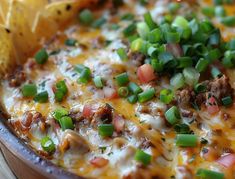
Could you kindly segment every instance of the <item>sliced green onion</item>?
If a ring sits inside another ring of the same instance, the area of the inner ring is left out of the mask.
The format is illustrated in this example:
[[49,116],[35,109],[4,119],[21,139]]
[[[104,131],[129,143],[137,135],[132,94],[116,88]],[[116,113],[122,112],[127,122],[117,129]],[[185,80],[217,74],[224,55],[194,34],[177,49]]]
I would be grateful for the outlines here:
[[200,22],[200,28],[203,32],[207,33],[207,34],[212,32],[215,28],[211,21],[207,19],[206,19]]
[[93,21],[93,15],[91,11],[87,9],[84,9],[84,10],[80,12],[79,16],[80,22],[86,25],[88,25],[92,23]]
[[229,41],[227,45],[228,49],[231,50],[235,50],[235,39],[233,39]]
[[190,132],[190,127],[186,124],[182,123],[184,124],[177,124],[174,126],[174,130],[178,133],[176,134],[189,134]]
[[67,129],[72,129],[73,130],[74,129],[74,125],[71,117],[67,116],[63,116],[63,117],[59,119],[59,122],[61,127],[63,131]]
[[192,56],[194,53],[194,49],[192,45],[182,45],[183,51],[185,56]]
[[137,39],[133,41],[132,41],[131,45],[131,49],[133,52],[140,51],[141,48],[144,42],[143,43],[143,39],[139,38]]
[[222,17],[226,16],[226,12],[223,6],[217,6],[215,9],[215,16],[218,17]]
[[157,25],[153,20],[151,15],[150,12],[148,12],[144,14],[144,18],[145,22],[148,26],[150,29],[151,30],[155,29],[157,26]]
[[105,24],[107,20],[103,17],[102,17],[98,19],[93,22],[91,26],[94,28],[99,28],[104,24]]
[[224,174],[219,172],[214,171],[205,169],[198,169],[196,173],[196,177],[197,176],[203,179],[224,179]]
[[152,59],[151,62],[151,64],[153,68],[155,71],[159,72],[163,71],[164,64],[162,63],[164,62],[160,62],[160,61],[156,59]]
[[168,89],[164,89],[160,91],[160,101],[161,101],[166,104],[168,104],[172,101],[174,96],[172,91]]
[[227,96],[221,99],[224,106],[228,107],[229,106],[233,104],[233,100],[231,96]]
[[118,48],[117,51],[117,53],[122,61],[127,61],[128,59],[127,54],[124,48]]
[[188,57],[181,57],[177,59],[178,63],[178,66],[176,67],[180,68],[191,67],[193,64],[192,58]]
[[166,32],[165,34],[165,38],[168,44],[169,43],[179,43],[180,39],[180,36],[178,32]]
[[91,78],[91,72],[89,68],[87,67],[85,67],[81,72],[79,77],[77,81],[79,83],[84,83],[84,84],[88,83]]
[[217,46],[220,44],[221,39],[221,35],[219,29],[216,29],[215,32],[210,35],[209,39],[208,44],[212,45]]
[[78,71],[76,72],[81,73],[86,67],[86,66],[82,64],[79,64],[74,67],[75,71]]
[[56,148],[55,149],[55,145],[53,141],[50,137],[46,136],[42,138],[40,144],[41,142],[41,148],[42,146],[43,150],[49,153],[53,153],[54,152]]
[[119,86],[123,86],[127,84],[129,82],[129,78],[127,73],[125,72],[121,74],[120,74],[115,77],[116,81]]
[[57,90],[56,92],[55,90],[54,97],[55,95],[55,100],[58,102],[62,102],[65,95],[64,94],[61,90]]
[[217,60],[221,57],[221,53],[219,49],[214,49],[212,50],[211,50],[207,53],[205,53],[207,54],[203,57],[211,63],[216,60]]
[[225,52],[224,57],[222,60],[222,63],[225,67],[230,68],[234,67],[235,63],[235,52],[229,50]]
[[223,0],[213,0],[214,5],[222,5],[223,4]]
[[175,13],[180,9],[181,5],[182,4],[175,2],[173,2],[168,5],[168,9],[171,13]]
[[137,31],[139,35],[141,38],[146,40],[150,31],[150,30],[148,26],[145,22],[141,22],[137,23]]
[[132,104],[136,103],[138,100],[138,96],[134,94],[134,95],[129,96],[127,99],[128,102]]
[[121,16],[121,20],[133,20],[135,16],[134,15],[130,13],[127,13]]
[[221,20],[221,24],[222,23],[227,26],[230,27],[234,27],[235,25],[235,16],[225,16],[227,17],[223,17]]
[[204,59],[205,58],[200,58],[197,63],[195,67],[195,68],[198,72],[202,72],[206,70],[206,69],[209,64],[208,60]]
[[179,122],[180,118],[181,119],[179,111],[177,107],[175,106],[173,106],[165,112],[165,116],[167,121],[172,125],[173,125]]
[[185,81],[184,77],[182,73],[178,73],[176,74],[170,79],[170,83],[172,87],[176,90],[184,86],[185,85]]
[[185,82],[189,85],[193,86],[194,85],[198,82],[200,75],[200,73],[195,69],[191,67],[186,67],[188,68],[184,68],[183,73],[185,80]]
[[56,90],[54,96],[55,94],[55,98],[57,102],[61,102],[66,94],[67,94],[68,90],[68,89],[64,80],[62,80],[56,83]]
[[98,132],[100,136],[104,137],[108,137],[112,136],[113,132],[114,132],[114,128],[113,124],[100,124],[98,127]]
[[177,27],[185,29],[189,27],[189,23],[188,22],[185,18],[181,16],[177,16],[173,22],[172,21],[172,26],[175,27]]
[[207,88],[204,84],[200,83],[199,83],[195,85],[194,88],[195,92],[197,93],[201,93],[205,92]]
[[39,93],[34,97],[34,101],[40,103],[46,103],[48,100],[48,92],[46,91],[42,91],[44,92]]
[[152,156],[151,158],[151,155],[150,155],[139,149],[138,149],[135,154],[134,159],[139,162],[146,166],[149,164],[150,164]]
[[203,8],[202,9],[202,13],[207,16],[209,17],[213,17],[215,15],[215,11],[214,7],[205,7]]
[[93,80],[94,83],[97,88],[103,88],[103,84],[101,76],[95,76]]
[[22,89],[21,89],[23,97],[34,97],[37,93],[37,86],[34,84],[26,84],[24,85],[23,85]]
[[47,52],[43,47],[42,49],[38,51],[35,55],[35,59],[38,64],[43,64],[47,61],[49,56]]
[[195,147],[197,144],[197,136],[192,134],[177,134],[176,141],[176,145],[182,147]]
[[128,96],[129,94],[129,89],[126,87],[120,87],[118,90],[118,94],[120,97],[124,97],[124,98]]
[[159,61],[163,63],[164,65],[168,63],[170,61],[174,59],[174,57],[171,53],[167,52],[161,52],[158,56]]
[[213,78],[221,77],[222,75],[221,71],[217,68],[216,67],[212,67],[211,70],[211,74]]
[[126,37],[130,36],[134,34],[136,30],[136,25],[137,24],[133,23],[131,24],[124,29],[123,32],[124,36]]
[[158,28],[157,28],[153,30],[148,33],[148,41],[151,43],[156,43],[160,42],[162,38],[162,34],[160,29]]
[[56,111],[53,111],[52,115],[57,121],[61,120],[59,119],[63,117],[63,116],[67,116],[69,113],[67,109],[60,107],[62,108],[58,108],[54,110]]
[[129,90],[134,94],[137,94],[142,92],[143,91],[140,87],[140,86],[133,82],[130,82],[128,86]]
[[138,94],[138,100],[141,104],[142,103],[146,102],[150,100],[154,97],[155,93],[155,89],[153,88],[149,88],[151,89],[148,89],[144,91],[143,92]]
[[70,46],[76,46],[78,42],[76,39],[73,39],[69,38],[71,39],[66,39],[65,41],[65,45]]

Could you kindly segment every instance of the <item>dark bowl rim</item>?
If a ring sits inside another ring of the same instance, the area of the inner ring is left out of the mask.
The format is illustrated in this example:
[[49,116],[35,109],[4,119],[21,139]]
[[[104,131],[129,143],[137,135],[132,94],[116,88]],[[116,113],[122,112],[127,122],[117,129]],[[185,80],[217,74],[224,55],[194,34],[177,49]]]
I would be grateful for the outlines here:
[[7,148],[8,151],[18,158],[28,166],[45,177],[45,179],[76,179],[83,179],[83,177],[77,175],[67,171],[61,167],[57,166],[50,161],[42,157],[38,154],[35,151],[25,144],[23,140],[21,139],[14,133],[12,128],[7,121],[7,118],[5,114],[0,110],[0,143]]

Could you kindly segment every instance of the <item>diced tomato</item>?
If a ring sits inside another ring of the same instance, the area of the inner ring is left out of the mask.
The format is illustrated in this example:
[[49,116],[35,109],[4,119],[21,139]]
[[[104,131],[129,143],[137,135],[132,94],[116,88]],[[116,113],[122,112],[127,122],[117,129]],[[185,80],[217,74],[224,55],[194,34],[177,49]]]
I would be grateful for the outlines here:
[[123,118],[124,117],[122,117],[119,115],[115,115],[113,119],[113,124],[116,132],[122,132],[124,128],[125,122]]
[[90,161],[91,164],[98,168],[101,168],[108,164],[109,160],[106,159],[102,157],[96,157]]
[[149,64],[145,64],[141,66],[137,69],[137,73],[138,79],[139,79],[141,83],[147,83],[155,79],[156,79],[156,74],[155,76],[153,67]]
[[227,168],[229,168],[233,166],[235,166],[235,154],[230,154],[223,156],[218,159],[217,162],[221,165]]
[[117,93],[116,89],[109,87],[104,87],[103,90],[105,98],[109,99],[113,99],[118,97],[118,93]]
[[166,47],[167,52],[169,52],[174,56],[178,58],[182,56],[183,55],[183,51],[181,47],[178,43],[169,43],[171,44],[167,44]]
[[83,117],[88,118],[92,117],[92,116],[94,113],[93,109],[91,104],[85,104],[83,108],[83,109],[82,113]]
[[206,104],[208,113],[212,114],[216,114],[220,110],[215,97],[211,96],[212,97],[209,97]]

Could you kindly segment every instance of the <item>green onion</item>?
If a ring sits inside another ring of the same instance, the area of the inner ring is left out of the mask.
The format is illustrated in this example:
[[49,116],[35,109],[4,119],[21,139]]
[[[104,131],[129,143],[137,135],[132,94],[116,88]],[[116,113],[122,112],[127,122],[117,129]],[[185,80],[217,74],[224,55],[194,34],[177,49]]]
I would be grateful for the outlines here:
[[133,20],[135,16],[134,15],[130,13],[127,13],[121,16],[121,20]]
[[235,50],[235,39],[231,39],[233,40],[230,40],[227,44],[228,49],[231,50]]
[[160,101],[161,101],[166,104],[168,104],[172,101],[174,96],[172,91],[168,89],[164,89],[160,91]]
[[[200,28],[203,32],[207,33],[206,36],[209,32],[210,34],[215,28],[211,21],[210,21],[207,19],[206,19],[200,22]],[[204,40],[206,40],[205,38]]]
[[139,2],[142,6],[147,5],[149,0],[139,0]]
[[155,89],[153,88],[149,88],[151,89],[148,89],[144,91],[143,92],[138,94],[138,101],[141,103],[143,103],[150,100],[154,97],[155,93]]
[[55,98],[57,102],[61,102],[66,94],[67,94],[68,90],[67,86],[66,85],[64,80],[62,80],[56,83]]
[[189,134],[190,132],[190,127],[186,124],[182,123],[184,124],[177,124],[174,126],[174,130],[178,133],[176,134]]
[[80,12],[79,16],[80,22],[86,25],[88,25],[92,23],[93,21],[93,15],[91,11],[87,9],[84,9],[84,10]]
[[98,132],[100,136],[104,137],[108,137],[112,136],[112,135],[114,131],[114,126],[111,124],[100,124],[98,127]]
[[113,30],[117,30],[121,27],[117,24],[110,24],[110,28]]
[[162,38],[162,34],[160,29],[158,28],[157,28],[153,30],[148,33],[148,41],[151,43],[156,43],[160,42]]
[[57,108],[56,110],[55,108],[55,111],[53,111],[52,115],[58,122],[60,119],[61,118],[64,116],[67,116],[69,113],[67,109],[63,108]]
[[46,136],[42,138],[41,141],[41,146],[43,149],[45,151],[49,153],[52,153],[56,150],[55,145],[53,141],[50,137]]
[[56,92],[55,90],[54,97],[55,95],[55,100],[58,102],[62,102],[64,97],[65,96],[63,92],[59,90],[57,90]]
[[189,27],[189,23],[188,22],[185,18],[181,16],[177,16],[173,22],[172,21],[172,26],[175,27],[184,28],[182,29],[187,29]]
[[76,39],[73,39],[69,38],[71,39],[66,39],[65,44],[65,45],[70,46],[76,46],[78,42]]
[[169,43],[179,43],[180,39],[180,36],[178,32],[166,32],[165,34],[165,38],[168,44]]
[[183,87],[185,85],[185,81],[184,77],[182,73],[178,73],[176,74],[170,79],[170,83],[172,87],[176,90]]
[[223,0],[213,0],[214,5],[222,5],[223,4]]
[[143,39],[139,38],[137,39],[133,41],[132,41],[131,45],[131,49],[133,52],[140,51],[141,48],[144,42],[143,43]]
[[167,52],[161,52],[158,56],[159,61],[163,63],[164,65],[168,63],[170,61],[174,59],[174,57],[171,53]]
[[219,172],[214,171],[205,169],[198,169],[196,173],[196,177],[197,176],[203,179],[224,179],[224,174]]
[[124,36],[126,37],[130,36],[134,34],[136,30],[136,25],[137,24],[133,23],[131,24],[124,29],[123,32]]
[[118,90],[118,94],[120,97],[124,97],[124,98],[128,96],[129,93],[129,89],[126,87],[120,87]]
[[180,68],[191,67],[193,64],[192,58],[188,57],[181,57],[177,59],[178,63],[178,66],[176,67]]
[[221,53],[219,49],[215,49],[211,50],[207,53],[205,54],[204,58],[210,62],[211,63],[216,60],[217,60],[221,57]]
[[150,31],[150,30],[148,26],[145,22],[141,22],[137,23],[137,31],[139,35],[141,38],[146,40]]
[[91,26],[94,28],[99,28],[104,24],[105,24],[107,20],[103,17],[102,17],[98,19],[93,22]]
[[198,72],[202,72],[206,70],[206,69],[209,64],[208,60],[204,59],[205,58],[200,58],[197,63],[195,67],[195,68]]
[[153,20],[151,15],[150,12],[148,12],[144,14],[144,18],[145,22],[148,26],[150,29],[151,30],[155,29],[157,26],[157,25]]
[[40,103],[46,103],[48,100],[48,92],[46,91],[42,91],[44,92],[39,93],[34,97],[34,101]]
[[135,154],[134,159],[139,162],[146,166],[149,164],[150,164],[152,156],[151,158],[151,155],[150,155],[139,149],[138,149]]
[[176,145],[182,147],[195,147],[197,144],[197,136],[192,134],[177,134],[176,141]]
[[222,75],[222,74],[219,69],[213,66],[211,69],[211,74],[213,78],[221,77]]
[[86,67],[86,66],[82,64],[79,64],[75,66],[74,69],[76,71],[79,73],[81,73]]
[[202,55],[206,53],[207,52],[207,48],[205,47],[206,46],[201,43],[195,43],[197,44],[193,44],[195,45],[193,46],[197,54]]
[[222,63],[225,67],[230,68],[234,67],[235,63],[235,52],[229,50],[225,52],[224,57],[222,60]]
[[101,76],[95,76],[93,80],[94,83],[97,88],[103,88],[103,84]]
[[87,67],[85,67],[81,72],[79,77],[77,81],[79,83],[84,83],[84,84],[88,83],[88,82],[91,78],[91,72],[89,68]]
[[154,70],[158,72],[164,71],[163,70],[164,65],[163,62],[158,61],[160,60],[155,59],[151,59],[151,64]]
[[233,100],[231,96],[227,96],[221,99],[222,100],[222,104],[227,107],[231,105],[232,103],[233,105]]
[[195,85],[194,88],[195,92],[197,93],[201,93],[205,92],[207,88],[204,84],[200,83],[199,83]]
[[172,125],[173,125],[179,122],[180,118],[181,119],[179,111],[177,107],[175,106],[173,106],[165,112],[165,116],[167,121]]
[[21,88],[22,94],[25,98],[26,97],[34,97],[37,93],[37,86],[34,84],[25,84],[24,86],[23,84],[22,90]]
[[215,15],[215,11],[214,7],[205,7],[203,8],[202,9],[202,13],[207,16],[209,17],[213,17]]
[[184,68],[183,73],[185,80],[185,82],[189,85],[193,86],[194,85],[198,82],[200,75],[200,73],[195,69],[191,67],[186,67],[188,68]]
[[39,50],[35,55],[35,59],[38,64],[43,64],[47,61],[49,56],[48,55],[47,51],[43,48],[44,49]]
[[226,16],[226,12],[223,6],[217,6],[215,9],[215,16],[218,17],[222,17]]
[[221,35],[219,29],[216,29],[215,32],[210,35],[209,39],[208,44],[215,46],[218,46],[220,43],[221,39]]
[[134,94],[134,95],[129,96],[127,99],[128,102],[132,104],[136,103],[138,100],[138,96]]
[[223,17],[221,20],[221,24],[222,23],[227,26],[230,27],[234,27],[235,25],[235,16],[225,16],[227,17]]
[[118,48],[117,51],[117,53],[122,61],[127,61],[128,59],[127,54],[124,48]]
[[119,86],[123,86],[127,84],[129,82],[129,78],[127,73],[125,72],[121,74],[120,74],[115,77],[116,81]]
[[168,5],[168,9],[171,13],[175,13],[180,9],[181,5],[182,4],[175,2],[173,2]]
[[137,94],[142,92],[143,91],[140,87],[140,86],[133,82],[130,82],[128,86],[129,90],[134,94]]
[[71,117],[67,116],[64,116],[60,118],[59,121],[61,127],[63,131],[67,129],[72,129],[73,130],[74,129],[74,125]]
[[194,53],[194,49],[192,45],[182,45],[183,50],[184,54],[184,55],[188,56],[192,56]]

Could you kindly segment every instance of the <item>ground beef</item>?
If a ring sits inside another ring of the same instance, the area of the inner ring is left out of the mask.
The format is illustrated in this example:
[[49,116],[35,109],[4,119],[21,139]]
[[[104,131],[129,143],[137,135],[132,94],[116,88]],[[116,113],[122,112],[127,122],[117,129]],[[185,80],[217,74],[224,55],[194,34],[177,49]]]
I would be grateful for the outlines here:
[[9,86],[12,87],[17,87],[21,85],[26,79],[26,75],[22,69],[21,67],[18,67],[16,71],[13,73],[9,75],[7,75],[7,77],[5,78],[7,78],[9,82]]
[[222,77],[214,79],[213,81],[209,82],[208,87],[208,91],[217,99],[220,104],[223,97],[230,96],[228,95],[232,96],[233,90],[230,84],[229,85],[229,80],[227,76],[223,75]]
[[110,105],[106,103],[105,105],[100,106],[96,112],[95,113],[93,117],[93,122],[94,120],[97,121],[101,121],[103,123],[108,123],[106,124],[112,123],[113,115],[113,109]]
[[136,66],[140,66],[144,63],[145,57],[144,55],[138,52],[134,52],[130,51],[128,53],[128,59]]
[[176,94],[175,95],[179,106],[188,106],[193,99],[195,95],[195,94],[192,88],[184,88],[186,89],[176,91]]

